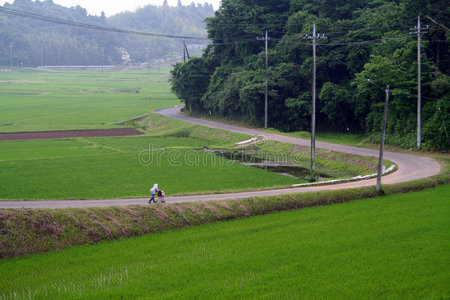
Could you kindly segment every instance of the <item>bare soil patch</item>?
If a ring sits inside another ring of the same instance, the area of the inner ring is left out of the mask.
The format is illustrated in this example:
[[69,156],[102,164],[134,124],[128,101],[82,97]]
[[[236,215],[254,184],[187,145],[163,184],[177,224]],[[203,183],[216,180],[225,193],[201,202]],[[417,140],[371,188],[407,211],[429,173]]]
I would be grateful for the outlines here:
[[53,131],[29,132],[20,132],[4,133],[0,133],[0,141],[5,140],[27,140],[50,139],[66,138],[83,137],[100,137],[123,136],[129,136],[140,135],[143,133],[135,129],[121,128],[116,129],[106,129],[84,130]]

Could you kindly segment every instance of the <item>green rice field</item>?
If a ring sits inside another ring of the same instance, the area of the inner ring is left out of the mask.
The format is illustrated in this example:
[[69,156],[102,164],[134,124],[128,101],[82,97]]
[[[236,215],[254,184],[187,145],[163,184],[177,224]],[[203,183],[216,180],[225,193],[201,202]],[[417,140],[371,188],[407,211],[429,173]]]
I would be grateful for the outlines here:
[[152,96],[151,109],[153,110],[176,105],[181,103],[170,91],[168,68],[159,70],[120,70],[98,71],[41,71],[29,69],[20,70],[9,73],[0,73],[0,132],[47,131],[56,130],[117,128],[116,122],[142,115],[149,112],[149,96]]
[[165,119],[153,113],[141,121],[130,121],[118,126],[119,121],[149,113],[149,95],[151,95],[151,110],[182,104],[170,91],[168,69],[159,70],[67,71],[54,72],[25,69],[7,73],[0,73],[0,132],[15,132],[130,127],[139,129],[145,135],[128,137],[78,138],[20,141],[0,141],[0,199],[95,199],[148,196],[148,190],[156,181],[169,195],[244,190],[266,187],[278,187],[298,183],[296,179],[224,160],[200,149],[204,147],[232,147],[234,143],[247,139],[247,136],[193,126],[183,122]]
[[[84,138],[43,141],[20,141],[0,142],[0,199],[96,199],[130,197],[144,197],[149,195],[148,191],[156,181],[168,195],[189,193],[229,191],[274,186],[282,186],[299,182],[299,180],[226,160],[201,150],[202,146],[212,144],[207,140],[199,140],[191,138],[159,137],[127,137],[123,138]],[[176,148],[165,148],[173,145]]]
[[215,298],[242,299],[447,299],[450,295],[450,254],[449,250],[450,228],[450,184],[419,192],[367,199],[348,203],[291,211],[195,227],[122,240],[72,248],[60,251],[0,261],[0,299],[26,298],[41,299],[207,299]]

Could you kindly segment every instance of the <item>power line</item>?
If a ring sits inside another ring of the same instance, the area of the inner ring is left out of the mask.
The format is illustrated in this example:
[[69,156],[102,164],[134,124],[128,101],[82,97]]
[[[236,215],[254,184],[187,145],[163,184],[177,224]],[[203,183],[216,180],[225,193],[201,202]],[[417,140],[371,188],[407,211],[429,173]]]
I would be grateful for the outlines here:
[[[68,20],[36,14],[12,9],[3,7],[0,7],[0,13],[12,15],[47,22],[70,26],[79,27],[89,29],[128,34],[157,37],[170,38],[197,40],[211,41],[210,38],[163,34],[139,31],[124,29],[109,27],[86,23],[77,22]],[[354,42],[332,43],[317,43],[315,44],[335,59],[345,65],[351,70],[358,74],[359,72],[331,53],[323,48],[323,46],[336,46],[355,45],[368,44],[383,43],[391,40],[404,38],[407,34],[394,37],[387,37],[379,39]],[[252,38],[232,39],[231,37],[229,43],[226,38],[215,38],[215,40],[225,41],[220,43],[216,42],[211,43],[212,46],[227,45],[235,45],[253,42],[260,42],[256,39]],[[307,45],[311,45],[308,43],[299,41],[307,37],[302,38],[285,38],[281,39],[271,38],[271,41],[288,44]],[[363,28],[347,28],[345,29],[361,30],[365,30],[379,28],[376,27]],[[379,86],[368,78],[361,76],[376,86],[381,90],[385,89]],[[439,99],[421,96],[423,98],[433,100],[439,100]],[[410,95],[408,96],[418,97],[414,95]],[[235,23],[227,23],[230,24],[237,24]],[[249,23],[241,23],[244,24],[251,24]]]
[[[154,37],[171,38],[193,40],[199,40],[210,41],[210,38],[202,37],[185,36],[179,35],[174,35],[155,33],[124,29],[104,26],[67,20],[16,10],[8,8],[0,7],[0,13],[12,15],[46,22],[89,29],[97,30],[120,33]],[[325,44],[321,44],[319,45],[334,46],[356,45],[365,44],[371,44],[385,42],[386,40],[403,38],[403,36],[396,36],[398,37],[380,38],[382,39],[353,42],[348,42]],[[240,38],[242,39],[234,38],[214,38],[213,40],[224,42],[213,42],[212,45],[233,45],[240,44],[244,42],[255,42],[255,39],[251,38]],[[285,39],[287,38],[281,39],[272,38],[271,40],[283,43],[302,44],[306,45],[309,43],[300,43],[293,38],[294,42],[291,42]],[[373,27],[371,28],[353,28],[356,30],[377,28]],[[241,23],[244,24],[248,24],[255,25],[250,23]],[[238,23],[228,23],[231,24],[240,24]]]
[[426,16],[427,18],[437,25],[443,28],[447,31],[450,31],[450,29],[444,25],[440,23],[439,23],[427,15]]
[[[385,90],[385,89],[378,85],[369,78],[364,76],[359,73],[361,72],[355,69],[333,54],[322,47],[324,45],[322,44],[317,44],[317,46],[318,46],[329,55],[339,62],[343,64],[349,68],[351,70],[356,73],[360,74],[361,77],[365,79],[369,82],[377,87],[381,90]],[[421,96],[421,98],[430,100],[439,101],[443,101],[447,102],[450,101],[450,100],[445,99],[441,99],[423,96]],[[404,95],[409,97],[416,98],[418,97],[418,95],[410,94],[404,94]]]
[[[226,26],[252,26],[264,28],[269,27],[277,27],[281,26],[285,27],[291,25],[299,25],[300,23],[293,22],[277,23],[268,23],[260,22],[262,23],[242,22],[226,22],[221,21],[217,22],[213,22],[209,24],[225,27]],[[345,30],[354,31],[361,30],[359,31],[372,30],[377,29],[384,28],[389,25],[391,27],[397,25],[403,25],[410,21],[415,19],[415,16],[406,20],[403,20],[395,23],[391,23],[387,25],[383,25],[367,27],[343,27],[339,24],[333,24],[333,29],[337,29],[334,31]]]
[[2,13],[17,16],[36,20],[63,25],[78,27],[89,29],[120,33],[131,34],[145,36],[157,37],[170,38],[185,39],[196,40],[209,40],[208,38],[202,37],[198,37],[175,35],[163,34],[147,32],[131,30],[103,26],[92,24],[73,21],[47,16],[26,12],[12,9],[8,8],[0,7],[0,13]]
[[[340,59],[330,52],[326,50],[322,46],[321,44],[317,44],[321,49],[331,56],[336,60],[348,67],[348,68],[356,73],[360,73],[360,72],[349,65]],[[374,85],[381,90],[385,91],[383,90],[386,90],[374,82],[369,78],[366,77],[362,75],[360,76],[362,77],[368,81],[370,83]]]

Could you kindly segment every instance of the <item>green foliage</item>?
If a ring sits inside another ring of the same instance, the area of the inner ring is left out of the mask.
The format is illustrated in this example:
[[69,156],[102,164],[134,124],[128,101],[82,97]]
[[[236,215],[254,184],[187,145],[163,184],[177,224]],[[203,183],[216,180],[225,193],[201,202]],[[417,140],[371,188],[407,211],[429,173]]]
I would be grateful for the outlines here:
[[434,112],[431,118],[425,123],[424,130],[424,141],[425,139],[424,148],[426,149],[433,150],[437,150],[448,149],[448,145],[450,142],[449,138],[450,122],[450,97],[444,97],[441,101],[437,101],[434,106]]
[[[199,109],[218,117],[234,119],[261,126],[264,118],[264,95],[265,89],[264,66],[264,43],[255,41],[255,37],[262,37],[267,29],[269,33],[269,125],[277,129],[287,131],[309,130],[311,107],[311,73],[312,69],[311,44],[304,36],[311,34],[313,21],[317,24],[317,31],[328,35],[328,40],[319,39],[317,50],[317,122],[319,130],[355,133],[370,135],[380,131],[386,86],[390,85],[390,100],[387,131],[390,137],[388,143],[410,148],[416,135],[417,93],[417,42],[414,36],[405,34],[417,23],[417,14],[427,15],[445,24],[438,10],[446,9],[445,1],[428,2],[423,5],[414,0],[392,1],[358,1],[350,0],[328,1],[256,1],[250,5],[240,0],[229,0],[223,2],[215,17],[207,19],[208,36],[216,43],[205,51],[203,58],[209,72],[210,84],[202,95]],[[447,44],[448,32],[434,24],[422,38],[422,107],[423,141],[427,148],[444,150],[450,147],[449,142],[439,138],[439,132],[443,132],[447,121],[436,122],[438,115],[435,101],[447,101],[449,93],[448,64],[450,58],[448,51],[443,51]],[[422,26],[431,25],[427,19],[422,16]],[[447,118],[446,109],[442,107],[444,119]],[[268,22],[275,18],[278,22]]]
[[192,113],[202,111],[202,108],[200,104],[200,98],[205,92],[209,84],[209,79],[206,65],[202,59],[198,58],[192,58],[183,64],[179,63],[175,65],[171,71],[171,76],[170,81],[172,85],[171,89],[180,99],[184,101],[186,110]]

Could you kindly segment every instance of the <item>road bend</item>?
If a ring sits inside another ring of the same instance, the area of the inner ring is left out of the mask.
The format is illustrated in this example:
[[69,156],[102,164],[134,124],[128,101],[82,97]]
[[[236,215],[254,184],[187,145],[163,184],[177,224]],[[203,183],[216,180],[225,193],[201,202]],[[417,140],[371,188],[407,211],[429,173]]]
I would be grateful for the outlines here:
[[[327,190],[333,190],[353,188],[376,185],[376,179],[365,180],[336,184],[277,189],[230,193],[201,195],[179,196],[166,197],[166,203],[174,203],[204,201],[238,199],[262,196],[271,196],[283,194],[300,193]],[[385,151],[384,155],[384,159],[394,162],[397,166],[397,171],[382,177],[382,184],[393,184],[426,178],[438,174],[441,170],[441,165],[435,160],[431,158],[422,156],[395,152]],[[79,200],[74,200],[16,201],[0,201],[0,208],[63,208],[119,206],[132,205],[148,205],[148,198],[125,198],[123,199]],[[218,129],[255,136],[262,136],[270,140],[310,147],[310,140],[286,136],[278,134],[265,132],[257,129],[241,127],[212,121],[194,118],[186,116],[180,113],[180,107],[173,107],[164,109],[157,111],[160,115],[171,118],[212,128]],[[321,142],[316,142],[316,147],[329,150],[363,156],[369,156],[378,157],[379,150],[336,144]]]

